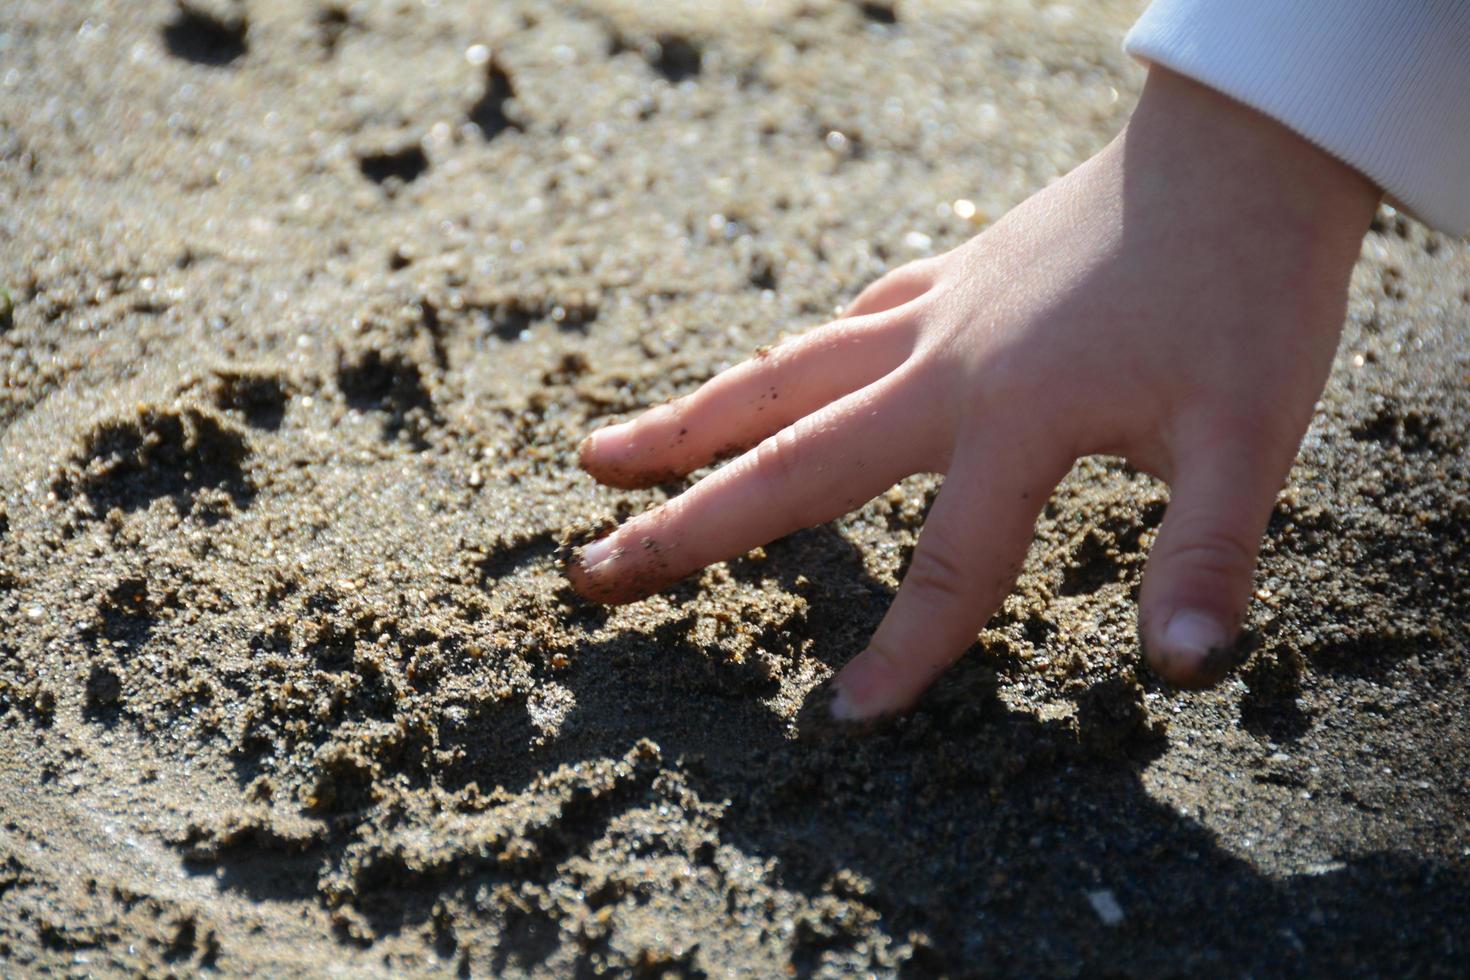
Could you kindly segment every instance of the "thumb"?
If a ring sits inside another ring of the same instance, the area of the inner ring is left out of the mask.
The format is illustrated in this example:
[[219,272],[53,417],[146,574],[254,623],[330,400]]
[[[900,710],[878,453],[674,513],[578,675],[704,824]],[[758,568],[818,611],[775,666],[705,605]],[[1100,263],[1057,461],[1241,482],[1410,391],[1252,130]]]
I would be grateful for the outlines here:
[[1218,444],[1180,462],[1165,517],[1147,563],[1140,597],[1139,630],[1145,657],[1157,675],[1179,687],[1198,688],[1216,684],[1239,661],[1239,632],[1249,600],[1259,547],[1280,486],[1291,463],[1253,442],[1221,448]]

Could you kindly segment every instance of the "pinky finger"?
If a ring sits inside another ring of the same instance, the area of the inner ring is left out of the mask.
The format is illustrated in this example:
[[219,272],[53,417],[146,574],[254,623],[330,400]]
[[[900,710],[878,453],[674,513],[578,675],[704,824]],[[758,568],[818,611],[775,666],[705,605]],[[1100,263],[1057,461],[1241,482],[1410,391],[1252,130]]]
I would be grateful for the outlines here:
[[870,315],[899,307],[928,292],[934,284],[934,275],[930,261],[921,259],[904,265],[887,273],[864,288],[842,314],[844,318]]

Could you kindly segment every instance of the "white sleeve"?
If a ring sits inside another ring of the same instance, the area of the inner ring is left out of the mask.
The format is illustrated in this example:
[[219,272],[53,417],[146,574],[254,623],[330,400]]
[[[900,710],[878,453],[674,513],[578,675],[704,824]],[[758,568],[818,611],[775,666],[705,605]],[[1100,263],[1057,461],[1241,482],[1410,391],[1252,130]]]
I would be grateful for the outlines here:
[[1352,166],[1381,186],[1394,202],[1432,226],[1454,234],[1470,233],[1470,0],[1154,0],[1125,38],[1124,49],[1139,60],[1157,63],[1226,94],[1278,120]]

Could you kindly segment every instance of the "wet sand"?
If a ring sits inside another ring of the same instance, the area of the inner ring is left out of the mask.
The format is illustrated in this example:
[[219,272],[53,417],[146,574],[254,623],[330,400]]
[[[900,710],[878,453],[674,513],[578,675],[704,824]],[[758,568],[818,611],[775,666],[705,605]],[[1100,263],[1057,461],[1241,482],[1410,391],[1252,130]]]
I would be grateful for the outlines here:
[[1458,975],[1470,954],[1470,660],[1470,250],[1385,208],[1365,240],[1334,375],[1272,521],[1250,619],[1260,646],[1218,690],[1181,695],[1152,680],[1136,651],[1134,595],[1167,491],[1109,459],[1082,462],[1049,504],[1018,588],[963,661],[910,716],[857,738],[814,723],[808,693],[861,647],[892,595],[938,481],[918,476],[836,524],[794,535],[639,604],[610,611],[576,601],[557,570],[557,549],[580,530],[637,512],[680,488],[609,491],[578,473],[574,447],[589,429],[684,391],[784,334],[819,324],[886,268],[954,246],[1099,147],[1125,119],[1143,76],[1118,45],[1139,4],[799,2],[199,3],[10,1],[0,13],[0,282],[13,298],[0,329],[0,956],[3,973],[617,975]]

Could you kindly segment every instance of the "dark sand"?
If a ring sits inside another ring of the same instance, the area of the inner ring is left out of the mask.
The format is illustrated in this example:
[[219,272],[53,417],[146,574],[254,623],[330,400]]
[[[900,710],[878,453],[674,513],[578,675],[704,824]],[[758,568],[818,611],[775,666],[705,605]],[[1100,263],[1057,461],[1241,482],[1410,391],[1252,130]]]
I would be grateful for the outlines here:
[[637,511],[667,494],[600,490],[575,469],[573,448],[588,428],[679,393],[785,332],[817,324],[885,268],[954,245],[1102,144],[1126,116],[1142,75],[1118,50],[1137,3],[1059,5],[847,2],[249,2],[240,21],[222,1],[180,18],[171,1],[6,0],[0,12],[0,279],[15,301],[0,340],[0,972],[614,974],[1463,975],[1470,960],[1470,659],[1470,250],[1385,209],[1365,242],[1337,368],[1269,531],[1252,618],[1261,647],[1220,689],[1182,696],[1161,687],[1138,664],[1132,595],[1164,503],[1163,488],[1106,460],[1081,464],[1047,510],[1021,584],[974,649],[913,715],[863,738],[830,734],[798,717],[809,690],[858,649],[889,600],[937,481],[918,477],[836,525],[796,535],[646,602],[610,613],[571,600],[554,557],[567,530]]

